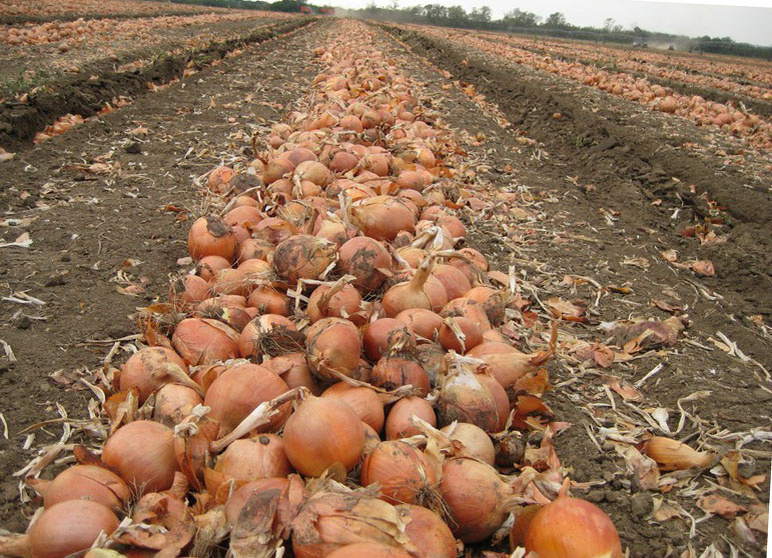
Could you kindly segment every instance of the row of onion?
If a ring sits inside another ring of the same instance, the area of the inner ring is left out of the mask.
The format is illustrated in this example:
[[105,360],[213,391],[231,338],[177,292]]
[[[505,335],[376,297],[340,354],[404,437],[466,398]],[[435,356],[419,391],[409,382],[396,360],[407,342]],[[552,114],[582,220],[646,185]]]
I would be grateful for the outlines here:
[[[465,245],[466,225],[454,212],[476,195],[454,179],[452,168],[457,146],[417,97],[418,88],[377,45],[375,34],[362,23],[344,22],[326,46],[313,51],[324,70],[316,76],[304,107],[273,126],[256,158],[242,168],[217,167],[207,176],[207,193],[223,211],[202,216],[189,228],[188,249],[196,268],[171,284],[168,303],[154,305],[143,313],[144,346],[115,371],[114,391],[103,407],[112,431],[98,456],[81,449],[78,463],[50,481],[29,480],[43,498],[43,507],[28,534],[0,547],[2,552],[55,558],[88,548],[102,532],[113,547],[134,557],[163,549],[164,556],[200,553],[226,541],[234,555],[272,556],[286,543],[297,558],[373,555],[454,558],[465,545],[487,541],[514,514],[511,542],[543,557],[621,556],[621,546],[611,520],[597,506],[566,496],[561,471],[538,466],[524,457],[528,449],[548,450],[550,412],[538,396],[548,386],[545,364],[556,346],[556,328],[542,351],[523,353],[499,330],[507,315],[516,316],[516,298],[508,275],[491,270],[483,254]],[[130,504],[132,512],[119,527],[119,517]],[[529,432],[544,433],[530,443]]]

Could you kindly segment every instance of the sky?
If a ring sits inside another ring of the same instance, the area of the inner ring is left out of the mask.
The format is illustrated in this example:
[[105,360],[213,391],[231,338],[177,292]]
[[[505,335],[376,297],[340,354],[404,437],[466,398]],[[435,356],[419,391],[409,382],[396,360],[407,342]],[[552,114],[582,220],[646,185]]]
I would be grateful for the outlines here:
[[[500,18],[506,12],[516,8],[534,13],[544,18],[552,12],[562,12],[570,24],[602,27],[605,19],[610,17],[625,28],[630,28],[636,25],[644,29],[693,36],[730,37],[736,41],[772,47],[772,0],[726,0],[719,3],[709,3],[686,0],[675,2],[632,0],[504,0],[397,0],[400,7],[435,3],[449,6],[460,5],[468,11],[488,5],[492,10],[494,18]],[[365,8],[372,0],[331,0],[331,4],[345,8]],[[374,0],[377,6],[390,6],[394,0]]]

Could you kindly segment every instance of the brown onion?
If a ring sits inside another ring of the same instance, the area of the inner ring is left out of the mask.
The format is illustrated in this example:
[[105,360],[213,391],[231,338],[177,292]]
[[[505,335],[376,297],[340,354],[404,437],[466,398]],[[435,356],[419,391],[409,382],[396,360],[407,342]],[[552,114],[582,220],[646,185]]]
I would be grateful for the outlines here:
[[265,361],[262,365],[268,368],[283,379],[290,389],[298,387],[305,387],[311,391],[314,395],[319,395],[321,391],[314,378],[309,367],[305,353],[295,352],[278,356]]
[[503,387],[493,376],[486,372],[476,374],[476,378],[481,385],[486,388],[494,400],[499,418],[497,431],[501,431],[505,430],[511,409],[508,396]]
[[298,407],[285,424],[283,436],[286,454],[293,467],[303,475],[318,477],[333,465],[340,464],[347,471],[352,469],[360,460],[364,446],[364,430],[360,419],[348,404],[334,398],[319,398],[310,394]]
[[355,276],[353,285],[365,293],[373,292],[382,285],[391,270],[391,257],[383,244],[371,238],[363,236],[354,238],[344,243],[339,250],[339,256],[338,267],[341,272]]
[[379,240],[392,241],[399,231],[406,230],[411,232],[414,230],[415,220],[414,214],[400,198],[385,196],[378,196],[361,200],[351,207],[351,218],[353,223],[359,227],[366,236]]
[[153,411],[153,419],[169,426],[173,426],[180,423],[183,419],[191,414],[191,410],[196,406],[203,403],[202,398],[196,390],[184,385],[170,383],[163,386],[156,394],[155,405]]
[[417,335],[426,339],[432,340],[442,325],[443,321],[442,317],[438,314],[427,309],[419,308],[414,308],[400,312],[394,318],[405,323],[410,331]]
[[414,360],[398,356],[384,356],[375,364],[370,374],[370,378],[369,382],[374,385],[389,390],[394,390],[403,386],[411,385],[418,390],[418,395],[423,397],[427,395],[431,388],[428,376],[419,363]]
[[325,271],[337,261],[337,248],[335,244],[329,241],[309,235],[302,234],[293,236],[279,243],[274,254],[272,264],[274,270],[278,276],[289,281],[290,285],[295,285],[299,279],[319,279]]
[[229,261],[233,261],[236,251],[236,239],[229,225],[216,216],[205,216],[196,220],[189,231],[188,240],[188,248],[190,256],[195,260],[199,260],[207,256],[219,256]]
[[181,276],[171,284],[169,290],[169,298],[170,302],[183,309],[188,305],[199,303],[211,297],[212,295],[212,285],[203,278],[196,275],[188,275]]
[[306,331],[306,342],[308,361],[313,371],[320,377],[326,379],[338,379],[337,373],[345,376],[354,377],[359,369],[359,357],[362,347],[357,328],[351,321],[333,317],[321,319],[310,326]]
[[469,423],[459,422],[454,425],[447,425],[440,430],[452,440],[461,442],[464,446],[466,455],[476,458],[492,466],[494,465],[496,456],[495,447],[489,435],[483,430],[477,426]]
[[160,387],[167,383],[188,378],[188,369],[185,363],[179,355],[170,349],[163,347],[146,347],[138,351],[128,359],[126,363],[122,365],[119,386],[121,391],[136,389],[138,394],[140,405],[154,392]]
[[446,289],[448,300],[452,300],[467,295],[465,294],[472,289],[469,279],[460,270],[452,266],[445,264],[438,264],[431,273],[440,281]]
[[235,525],[238,520],[242,509],[253,494],[272,490],[283,491],[289,486],[289,480],[285,477],[279,478],[263,478],[248,482],[236,490],[229,498],[224,510],[227,525],[231,526]]
[[441,282],[431,276],[431,258],[426,258],[416,271],[411,279],[393,286],[383,295],[382,304],[387,316],[393,317],[405,310],[416,308],[422,308],[438,312],[448,301],[447,294]]
[[423,503],[437,482],[435,471],[422,451],[407,443],[398,440],[383,442],[365,457],[360,470],[362,486],[368,486],[377,482],[380,486],[380,492],[384,500],[392,504],[403,503],[411,504],[416,503]]
[[393,318],[382,318],[369,323],[364,329],[362,342],[366,357],[372,362],[378,361],[382,356],[394,353],[407,352],[416,344],[414,339],[404,322]]
[[163,491],[171,487],[178,466],[173,446],[174,433],[171,429],[157,422],[146,420],[139,420],[124,425],[109,437],[103,448],[102,461],[109,467],[118,473],[122,479],[132,486],[138,493]]
[[479,286],[468,290],[465,296],[482,304],[491,324],[494,326],[500,325],[504,321],[507,300],[507,296],[506,292],[498,290],[485,286]]
[[262,478],[279,477],[286,477],[292,472],[292,468],[286,456],[284,442],[281,438],[272,434],[261,434],[255,437],[237,440],[231,443],[228,447],[218,458],[215,470],[238,481],[250,481]]
[[414,415],[433,426],[437,426],[437,421],[435,413],[431,403],[424,399],[416,396],[410,396],[399,400],[392,407],[388,413],[385,424],[385,431],[387,440],[392,440],[411,436],[422,433],[414,427],[410,421],[410,417]]
[[219,360],[227,360],[238,356],[238,333],[226,325],[216,320],[204,318],[188,318],[181,321],[177,326],[172,337],[172,343],[174,347],[186,363],[193,365],[210,364]]
[[342,317],[348,319],[361,310],[362,297],[354,286],[350,284],[333,284],[332,286],[324,285],[320,285],[314,290],[309,298],[307,310],[308,315],[313,323],[325,317]]
[[511,487],[501,479],[494,468],[473,458],[460,457],[444,460],[440,490],[452,520],[451,527],[454,535],[466,543],[479,542],[489,537],[502,525],[510,510]]
[[372,388],[352,386],[343,382],[337,382],[322,393],[321,398],[330,397],[335,398],[347,403],[362,421],[378,432],[382,430],[385,419],[384,409],[384,405],[378,394]]
[[257,288],[250,293],[248,300],[249,306],[257,308],[259,313],[264,314],[275,314],[288,317],[291,313],[290,308],[290,301],[285,293],[278,291],[271,287],[264,286]]
[[441,388],[437,404],[438,417],[441,425],[445,426],[454,421],[467,422],[478,426],[487,432],[497,432],[499,423],[498,407],[495,400],[488,389],[481,383],[477,375],[468,370],[464,364],[455,362],[445,379]]
[[478,325],[471,319],[463,316],[445,318],[439,331],[438,340],[444,349],[448,350],[452,350],[463,354],[478,345],[483,341],[483,335]]
[[[260,404],[271,400],[288,391],[288,386],[282,379],[265,366],[250,363],[240,365],[225,371],[212,383],[206,393],[204,405],[212,408],[208,416],[219,423],[219,437],[229,433]],[[256,430],[260,432],[275,430],[284,422],[290,411],[289,403],[285,403],[270,421]]]
[[215,276],[218,271],[231,267],[231,262],[220,256],[206,256],[197,261],[195,273],[206,282],[211,281]]
[[417,548],[417,558],[456,558],[457,554],[456,540],[447,524],[434,512],[424,507],[410,504],[403,504],[396,507],[400,516],[406,524],[405,531],[412,544]]
[[115,510],[121,510],[129,500],[131,495],[128,487],[120,477],[108,469],[94,465],[74,465],[61,472],[51,481],[34,478],[28,478],[24,481],[43,497],[44,507],[48,508],[63,501],[72,500],[90,500],[101,504]]
[[551,558],[594,558],[600,556],[610,558],[621,558],[623,553],[617,530],[608,515],[591,503],[577,498],[559,497],[554,501],[541,508],[531,520],[524,537],[525,552],[536,552],[540,557]]
[[263,314],[250,321],[243,329],[238,340],[239,353],[243,358],[258,357],[265,354],[274,355],[279,355],[289,351],[296,351],[302,348],[302,334],[298,333],[297,328],[287,317],[275,314]]

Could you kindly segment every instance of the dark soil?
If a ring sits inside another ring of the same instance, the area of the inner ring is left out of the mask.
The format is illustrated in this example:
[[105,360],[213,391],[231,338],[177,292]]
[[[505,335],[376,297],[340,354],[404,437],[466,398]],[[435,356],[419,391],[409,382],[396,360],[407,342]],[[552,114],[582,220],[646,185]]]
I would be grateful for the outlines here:
[[[4,163],[0,177],[0,202],[6,219],[35,218],[29,226],[0,229],[6,242],[27,230],[33,241],[31,248],[2,248],[0,283],[3,297],[20,290],[45,302],[44,307],[0,301],[0,337],[12,347],[18,362],[10,364],[0,348],[0,387],[5,397],[0,409],[10,429],[9,439],[3,439],[0,426],[0,526],[13,531],[23,531],[34,508],[19,503],[18,480],[10,476],[35,456],[34,448],[57,441],[62,429],[56,424],[37,431],[33,450],[23,451],[21,430],[39,421],[59,417],[54,404],[61,403],[73,418],[84,418],[91,393],[79,380],[78,370],[98,368],[112,344],[84,344],[85,340],[119,338],[136,333],[136,309],[166,295],[170,275],[186,270],[174,262],[188,254],[184,242],[189,222],[176,220],[177,213],[162,210],[168,203],[195,213],[200,200],[192,180],[243,149],[249,150],[250,133],[279,119],[282,108],[300,96],[314,70],[308,61],[319,31],[314,28],[246,48],[244,53],[155,94],[140,97],[131,106],[86,123],[61,136],[17,153],[13,160]],[[119,294],[115,275],[122,269],[146,292],[138,297]],[[100,159],[111,167],[105,174],[93,174],[87,167]],[[50,377],[59,369],[65,375],[59,383]],[[125,361],[127,355],[121,349],[114,364]]]
[[263,42],[285,33],[309,24],[309,17],[282,21],[259,28],[246,30],[242,36],[224,41],[214,42],[201,49],[157,58],[153,63],[136,70],[122,72],[114,71],[114,60],[104,60],[86,68],[78,74],[62,77],[36,93],[30,95],[26,103],[7,101],[0,105],[0,145],[11,151],[60,117],[66,114],[76,114],[86,117],[95,115],[105,104],[120,96],[135,97],[148,92],[147,83],[163,84],[181,76],[191,63],[198,70],[220,60],[230,51],[250,44]]
[[[557,452],[573,480],[595,484],[582,495],[605,509],[613,518],[632,556],[679,555],[690,544],[701,552],[709,543],[728,553],[724,536],[753,556],[762,556],[764,546],[744,545],[729,530],[729,521],[715,517],[698,524],[696,537],[690,540],[687,523],[679,519],[662,524],[646,520],[656,493],[642,492],[609,442],[599,451],[584,430],[599,425],[589,418],[608,403],[600,375],[610,373],[636,382],[661,362],[665,370],[643,386],[644,406],[669,408],[671,419],[678,414],[676,401],[702,389],[710,394],[687,405],[703,426],[735,432],[772,425],[772,386],[758,370],[716,349],[708,339],[721,332],[770,370],[770,340],[747,320],[751,314],[762,314],[768,324],[772,307],[772,268],[769,254],[771,207],[769,190],[748,168],[725,167],[720,158],[681,149],[683,141],[700,141],[705,133],[687,122],[674,123],[663,115],[646,113],[639,106],[572,83],[500,61],[496,64],[465,47],[385,26],[417,54],[481,92],[498,105],[513,127],[505,130],[483,114],[462,92],[442,87],[448,82],[435,71],[417,71],[429,84],[429,95],[451,126],[470,139],[464,147],[472,158],[489,169],[478,176],[496,188],[528,187],[531,195],[523,206],[536,215],[518,227],[469,213],[470,241],[504,272],[511,263],[547,296],[593,301],[598,290],[591,286],[575,287],[562,281],[566,275],[590,277],[603,286],[629,286],[632,292],[624,296],[605,289],[590,323],[572,326],[566,333],[591,341],[607,338],[597,329],[600,322],[634,317],[664,319],[670,316],[650,304],[668,288],[676,292],[692,323],[687,336],[712,350],[679,344],[676,351],[585,373],[559,357],[549,366],[554,390],[545,396],[557,417],[574,425],[556,439]],[[716,246],[700,246],[698,241],[678,234],[685,225],[702,222],[707,210],[702,191],[727,209],[729,225],[719,228],[728,240]],[[701,278],[669,266],[658,252],[677,248],[680,260],[711,259],[718,275]],[[755,462],[755,472],[770,471],[768,448],[756,443],[747,447],[762,450]],[[692,499],[672,493],[665,497],[681,504],[697,518],[704,515]],[[621,262],[642,256],[651,264],[645,271]],[[694,290],[699,284],[724,298],[712,302]],[[518,148],[517,138],[524,135],[539,141],[538,147]],[[678,439],[693,439],[698,433],[697,424],[692,425]],[[769,477],[757,496],[768,505]],[[619,212],[611,224],[600,212],[606,208]],[[484,134],[484,142],[473,141],[477,132]],[[697,185],[696,195],[687,190],[689,184]],[[625,404],[614,394],[617,406]]]

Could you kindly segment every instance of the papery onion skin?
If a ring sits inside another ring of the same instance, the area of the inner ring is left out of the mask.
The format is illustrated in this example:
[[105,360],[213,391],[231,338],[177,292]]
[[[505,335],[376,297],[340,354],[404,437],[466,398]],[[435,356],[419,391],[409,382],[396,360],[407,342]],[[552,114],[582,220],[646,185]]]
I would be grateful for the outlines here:
[[623,554],[617,531],[612,521],[600,508],[589,502],[576,498],[560,497],[554,501],[540,509],[532,519],[525,534],[524,540],[526,552],[536,552],[540,558],[621,558]]
[[273,257],[272,266],[278,276],[289,281],[290,285],[295,285],[299,279],[320,279],[324,271],[337,261],[337,248],[334,243],[309,235],[295,235],[278,244]]
[[[229,433],[261,403],[269,401],[288,391],[288,385],[267,367],[250,363],[240,365],[225,371],[211,384],[204,399],[204,405],[211,408],[209,417],[219,423],[219,435],[222,436]],[[284,423],[290,411],[289,403],[281,406],[276,416],[267,424],[260,426],[256,431],[261,432],[274,430]]]
[[102,459],[105,464],[118,473],[120,477],[139,492],[159,492],[171,488],[178,465],[173,446],[173,430],[157,422],[145,420],[140,420],[124,425],[109,437],[103,448]]
[[164,347],[146,347],[133,354],[122,367],[119,385],[122,392],[131,389],[137,389],[140,404],[144,402],[153,392],[166,383],[174,379],[168,374],[170,367],[177,367],[180,373],[187,375],[188,371],[186,364],[180,356],[172,350]]
[[119,521],[115,514],[107,506],[88,500],[69,500],[54,505],[46,509],[29,530],[29,548],[34,558],[63,558],[82,551],[88,550],[102,530],[109,535],[118,527]]
[[72,500],[90,500],[101,504],[115,510],[120,510],[129,501],[131,494],[127,485],[120,477],[108,469],[94,465],[82,465],[78,464],[70,467],[61,472],[51,481],[43,481],[39,479],[31,479],[26,482],[43,496],[44,507],[48,508],[63,501]]
[[393,318],[381,318],[368,324],[364,329],[362,342],[366,357],[372,362],[376,362],[383,356],[393,351],[397,353],[407,351],[416,344],[414,339],[404,322],[398,320]]
[[419,363],[414,360],[397,356],[383,356],[374,366],[370,375],[370,383],[376,386],[390,391],[407,385],[411,385],[418,390],[418,395],[423,397],[427,395],[431,388],[428,376]]
[[226,521],[229,526],[235,525],[239,517],[240,512],[253,493],[271,490],[275,490],[282,491],[286,489],[290,481],[285,477],[272,477],[254,480],[243,485],[233,492],[225,506],[225,511]]
[[431,403],[424,399],[416,396],[410,396],[399,400],[390,409],[386,419],[385,426],[386,439],[391,440],[412,436],[421,433],[410,422],[410,416],[414,415],[433,426],[437,426],[437,418]]
[[437,481],[435,471],[430,465],[428,458],[417,448],[401,441],[387,441],[382,443],[364,458],[360,471],[362,486],[368,486],[374,483],[379,483],[382,498],[391,504],[406,503],[421,503],[427,491],[433,488]]
[[359,462],[364,448],[364,431],[361,420],[348,404],[333,398],[319,398],[311,396],[302,402],[285,424],[283,436],[285,443],[285,451],[290,462],[297,471],[307,476],[319,476],[332,465],[339,463],[348,471]]
[[399,548],[379,543],[357,543],[345,546],[338,549],[327,555],[330,558],[361,558],[365,557],[370,558],[411,558],[411,555]]
[[406,524],[405,532],[412,543],[419,552],[415,555],[419,558],[456,558],[457,554],[456,540],[447,524],[434,512],[424,507],[410,504],[397,505],[398,512]]

